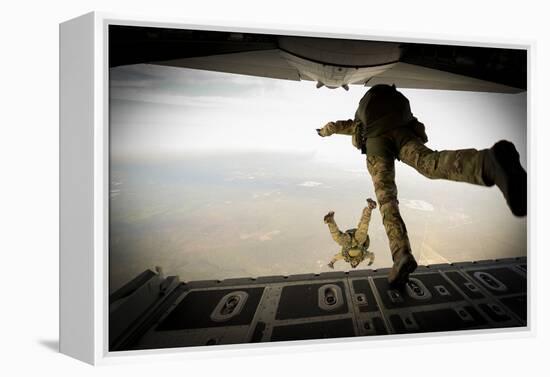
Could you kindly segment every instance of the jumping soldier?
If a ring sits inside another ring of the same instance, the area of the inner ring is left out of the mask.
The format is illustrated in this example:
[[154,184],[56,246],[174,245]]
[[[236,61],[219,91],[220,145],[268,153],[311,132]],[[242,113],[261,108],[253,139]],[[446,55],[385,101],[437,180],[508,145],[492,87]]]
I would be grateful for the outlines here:
[[363,210],[362,215],[357,228],[350,229],[345,232],[340,231],[334,219],[334,212],[332,211],[324,216],[324,221],[328,226],[332,237],[342,248],[340,252],[336,254],[328,264],[329,268],[334,268],[334,263],[339,260],[343,260],[349,263],[352,268],[356,268],[363,260],[368,259],[369,267],[374,262],[375,254],[367,250],[370,244],[370,240],[368,234],[368,229],[372,210],[376,208],[376,202],[370,198],[366,200],[368,204]]
[[320,137],[325,137],[335,134],[352,135],[352,144],[366,154],[367,168],[371,176],[387,236],[394,264],[388,278],[390,286],[401,287],[408,281],[408,276],[417,268],[417,263],[412,253],[406,227],[399,210],[395,177],[394,161],[397,159],[414,168],[421,174],[431,179],[443,179],[485,186],[498,186],[513,214],[517,216],[525,216],[527,211],[527,175],[520,163],[518,151],[510,141],[501,140],[490,148],[481,150],[471,149],[435,151],[425,146],[428,140],[424,125],[412,114],[408,99],[392,85],[379,84],[372,87],[361,99],[354,119],[342,120],[327,123],[323,128],[316,130]]

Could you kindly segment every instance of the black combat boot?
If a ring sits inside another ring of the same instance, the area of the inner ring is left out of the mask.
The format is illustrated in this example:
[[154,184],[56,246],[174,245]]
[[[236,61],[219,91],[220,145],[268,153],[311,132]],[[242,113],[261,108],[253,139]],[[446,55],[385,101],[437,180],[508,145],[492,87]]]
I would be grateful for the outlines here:
[[414,272],[418,265],[412,253],[408,250],[399,250],[392,256],[394,263],[390,272],[388,276],[388,282],[391,288],[400,289],[404,287],[408,280],[410,273]]
[[488,150],[485,156],[483,166],[483,179],[488,186],[495,184],[501,191],[510,209],[515,216],[525,216],[527,212],[527,173],[520,164],[519,155],[514,145],[510,141],[501,140]]

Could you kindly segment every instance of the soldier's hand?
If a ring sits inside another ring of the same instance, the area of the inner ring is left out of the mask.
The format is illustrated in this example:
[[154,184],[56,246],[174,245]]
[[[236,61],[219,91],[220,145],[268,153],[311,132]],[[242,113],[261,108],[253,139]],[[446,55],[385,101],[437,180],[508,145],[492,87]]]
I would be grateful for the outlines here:
[[324,216],[324,222],[327,223],[331,222],[333,220],[334,216],[334,211],[330,211],[327,215]]
[[316,129],[317,132],[319,136],[324,137],[328,135],[323,134],[322,129],[323,129],[328,128],[327,130],[329,133],[330,135],[330,129],[332,129],[335,125],[335,123],[331,121],[332,122],[329,122],[321,129]]
[[377,207],[377,203],[373,200],[370,198],[367,199],[368,207],[371,209],[375,209]]
[[333,263],[332,261],[328,263],[328,267],[332,269],[334,269],[334,261]]

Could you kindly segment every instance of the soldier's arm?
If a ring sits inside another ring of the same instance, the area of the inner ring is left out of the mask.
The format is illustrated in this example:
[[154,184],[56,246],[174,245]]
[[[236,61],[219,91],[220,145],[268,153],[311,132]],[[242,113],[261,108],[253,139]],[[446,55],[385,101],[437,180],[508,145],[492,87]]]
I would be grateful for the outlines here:
[[352,135],[354,134],[354,121],[350,119],[346,120],[340,120],[333,122],[328,123],[322,128],[318,130],[318,134],[323,137],[329,136],[333,134],[337,134]]
[[330,217],[328,221],[326,221],[327,224],[329,228],[329,230],[334,241],[338,243],[339,245],[344,246],[348,244],[351,240],[349,239],[349,235],[340,231],[336,223],[335,222],[333,217]]
[[363,209],[362,215],[356,230],[355,234],[355,238],[358,243],[361,244],[365,242],[367,238],[368,234],[369,225],[371,217],[372,210],[376,208],[376,202],[369,198],[367,201],[369,205]]

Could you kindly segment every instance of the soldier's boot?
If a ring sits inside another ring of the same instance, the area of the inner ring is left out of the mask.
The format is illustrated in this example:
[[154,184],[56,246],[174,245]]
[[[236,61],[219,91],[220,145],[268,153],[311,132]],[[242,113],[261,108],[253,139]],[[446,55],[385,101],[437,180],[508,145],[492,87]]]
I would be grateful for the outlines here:
[[410,251],[406,249],[401,249],[396,252],[392,256],[394,263],[390,272],[388,276],[388,282],[391,288],[402,289],[407,282],[410,274],[415,271],[418,265],[414,257]]
[[500,189],[509,207],[514,215],[519,216],[525,216],[527,211],[527,173],[520,164],[519,155],[514,145],[510,141],[501,140],[492,147],[485,156],[483,166],[483,178],[487,185],[492,186],[494,183]]

